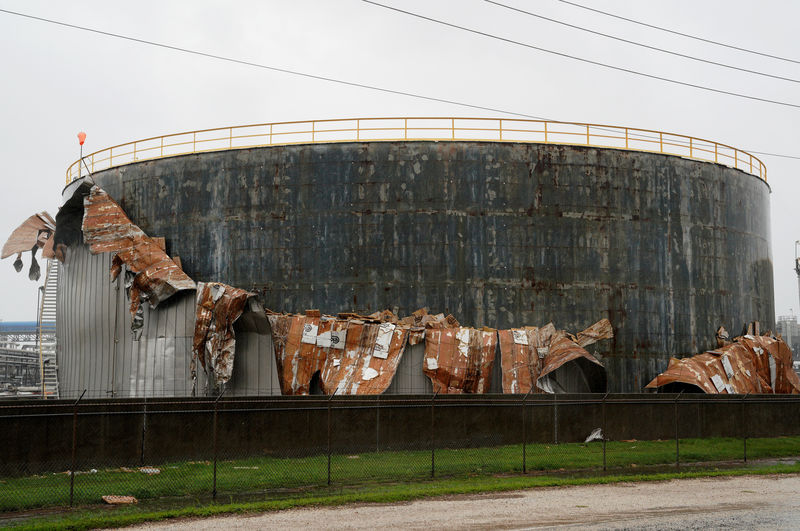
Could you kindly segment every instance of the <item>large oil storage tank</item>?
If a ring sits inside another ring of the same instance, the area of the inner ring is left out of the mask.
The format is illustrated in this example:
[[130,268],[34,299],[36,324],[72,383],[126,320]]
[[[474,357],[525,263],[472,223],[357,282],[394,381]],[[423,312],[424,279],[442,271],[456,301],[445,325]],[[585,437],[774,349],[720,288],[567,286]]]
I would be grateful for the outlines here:
[[[666,367],[669,357],[711,348],[716,328],[738,329],[744,322],[758,320],[765,329],[774,326],[768,187],[763,164],[750,155],[718,143],[650,131],[550,122],[457,119],[418,121],[386,119],[273,125],[244,129],[234,128],[153,139],[91,156],[92,179],[121,204],[128,216],[148,234],[165,238],[168,253],[181,259],[183,269],[196,281],[219,281],[252,291],[267,308],[287,313],[317,308],[324,312],[392,310],[405,315],[421,307],[454,314],[464,325],[503,328],[554,323],[560,328],[577,331],[605,316],[614,325],[614,340],[596,345],[613,392],[635,392]],[[65,265],[59,302],[60,336],[62,388],[101,387],[112,378],[131,378],[128,371],[96,368],[124,333],[109,312],[108,258],[94,260],[78,246]],[[181,395],[186,387],[192,297],[185,297],[187,310],[180,310],[180,300],[162,311],[176,314],[154,319],[151,351],[171,352],[172,368],[156,376],[158,383],[131,383]],[[253,349],[247,363],[258,365],[257,356],[268,357],[271,346],[242,336],[242,352]],[[266,373],[246,386],[277,388]],[[64,360],[82,358],[83,368],[67,369]],[[78,334],[104,337],[98,344],[73,337]],[[83,311],[82,325],[67,321]]]

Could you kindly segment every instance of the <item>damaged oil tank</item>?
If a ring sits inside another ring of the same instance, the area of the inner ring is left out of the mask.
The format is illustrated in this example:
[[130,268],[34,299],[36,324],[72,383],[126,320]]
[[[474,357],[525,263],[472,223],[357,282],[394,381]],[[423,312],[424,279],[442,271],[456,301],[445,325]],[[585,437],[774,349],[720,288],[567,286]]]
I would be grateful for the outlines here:
[[[670,357],[714,347],[695,338],[712,338],[715,328],[757,319],[769,328],[774,325],[769,223],[769,185],[757,176],[724,165],[656,153],[574,145],[478,141],[410,141],[317,142],[313,143],[212,151],[125,164],[94,173],[93,180],[118,201],[132,221],[150,236],[164,238],[169,257],[179,256],[183,270],[196,282],[220,282],[251,292],[262,305],[277,312],[296,313],[315,307],[332,314],[349,311],[364,315],[387,308],[404,316],[423,306],[455,315],[464,326],[503,330],[552,321],[569,331],[606,317],[614,328],[614,338],[591,346],[590,352],[606,367],[609,392],[636,392],[666,367]],[[271,341],[267,333],[247,336],[236,334],[240,348]],[[65,311],[84,302],[88,288],[63,303]],[[97,278],[108,284],[106,272],[98,270]],[[106,334],[105,345],[111,346],[114,336]]]

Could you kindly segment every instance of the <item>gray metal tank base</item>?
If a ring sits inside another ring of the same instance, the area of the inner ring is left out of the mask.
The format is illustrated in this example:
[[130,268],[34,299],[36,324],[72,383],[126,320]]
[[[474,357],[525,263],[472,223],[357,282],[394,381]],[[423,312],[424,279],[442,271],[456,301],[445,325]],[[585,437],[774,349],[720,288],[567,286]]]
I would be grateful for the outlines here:
[[554,324],[573,332],[607,316],[615,328],[615,339],[592,346],[607,367],[610,392],[637,391],[667,365],[670,356],[694,353],[713,346],[714,332],[720,324],[735,332],[746,321],[759,320],[765,330],[774,326],[768,185],[758,178],[725,166],[667,155],[600,148],[545,144],[447,141],[410,141],[315,144],[267,147],[178,156],[113,168],[93,175],[148,235],[166,237],[168,254],[180,256],[185,271],[196,281],[219,281],[255,291],[268,308],[292,313],[315,307],[327,313],[346,311],[368,312],[388,308],[405,315],[422,306],[453,313],[464,325],[502,327]]

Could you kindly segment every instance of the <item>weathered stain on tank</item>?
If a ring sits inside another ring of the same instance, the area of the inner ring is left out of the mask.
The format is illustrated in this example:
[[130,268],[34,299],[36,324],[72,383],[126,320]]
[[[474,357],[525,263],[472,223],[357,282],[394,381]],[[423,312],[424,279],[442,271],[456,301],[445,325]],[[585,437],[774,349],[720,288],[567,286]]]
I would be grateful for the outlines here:
[[190,155],[134,164],[94,174],[97,181],[122,202],[130,217],[148,233],[166,238],[169,255],[180,255],[186,272],[199,281],[219,281],[255,292],[268,309],[292,313],[311,306],[327,312],[354,311],[364,314],[387,307],[404,314],[424,305],[452,313],[463,323],[475,327],[511,328],[553,320],[569,330],[607,316],[615,328],[615,338],[596,348],[608,370],[610,391],[634,391],[665,368],[670,356],[688,354],[712,347],[703,343],[721,324],[733,329],[752,319],[771,327],[774,320],[769,222],[769,187],[759,179],[727,167],[665,155],[573,146],[480,142],[377,142],[286,146]]

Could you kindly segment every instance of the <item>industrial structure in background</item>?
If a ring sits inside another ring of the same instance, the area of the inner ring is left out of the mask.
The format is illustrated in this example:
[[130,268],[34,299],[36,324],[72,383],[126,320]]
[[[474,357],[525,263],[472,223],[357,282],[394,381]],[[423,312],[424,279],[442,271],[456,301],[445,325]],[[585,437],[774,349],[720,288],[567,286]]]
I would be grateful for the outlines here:
[[800,326],[796,315],[792,313],[788,315],[779,316],[777,320],[776,331],[788,345],[792,352],[795,361],[800,361]]
[[266,124],[192,132],[143,140],[93,153],[71,167],[54,228],[45,215],[33,220],[13,240],[13,252],[32,251],[31,277],[38,248],[57,271],[57,348],[59,395],[105,397],[219,393],[242,394],[493,392],[637,392],[670,364],[670,359],[713,348],[715,330],[758,320],[764,330],[775,327],[766,168],[756,157],[726,145],[682,135],[620,127],[528,120],[445,118],[385,118]]

